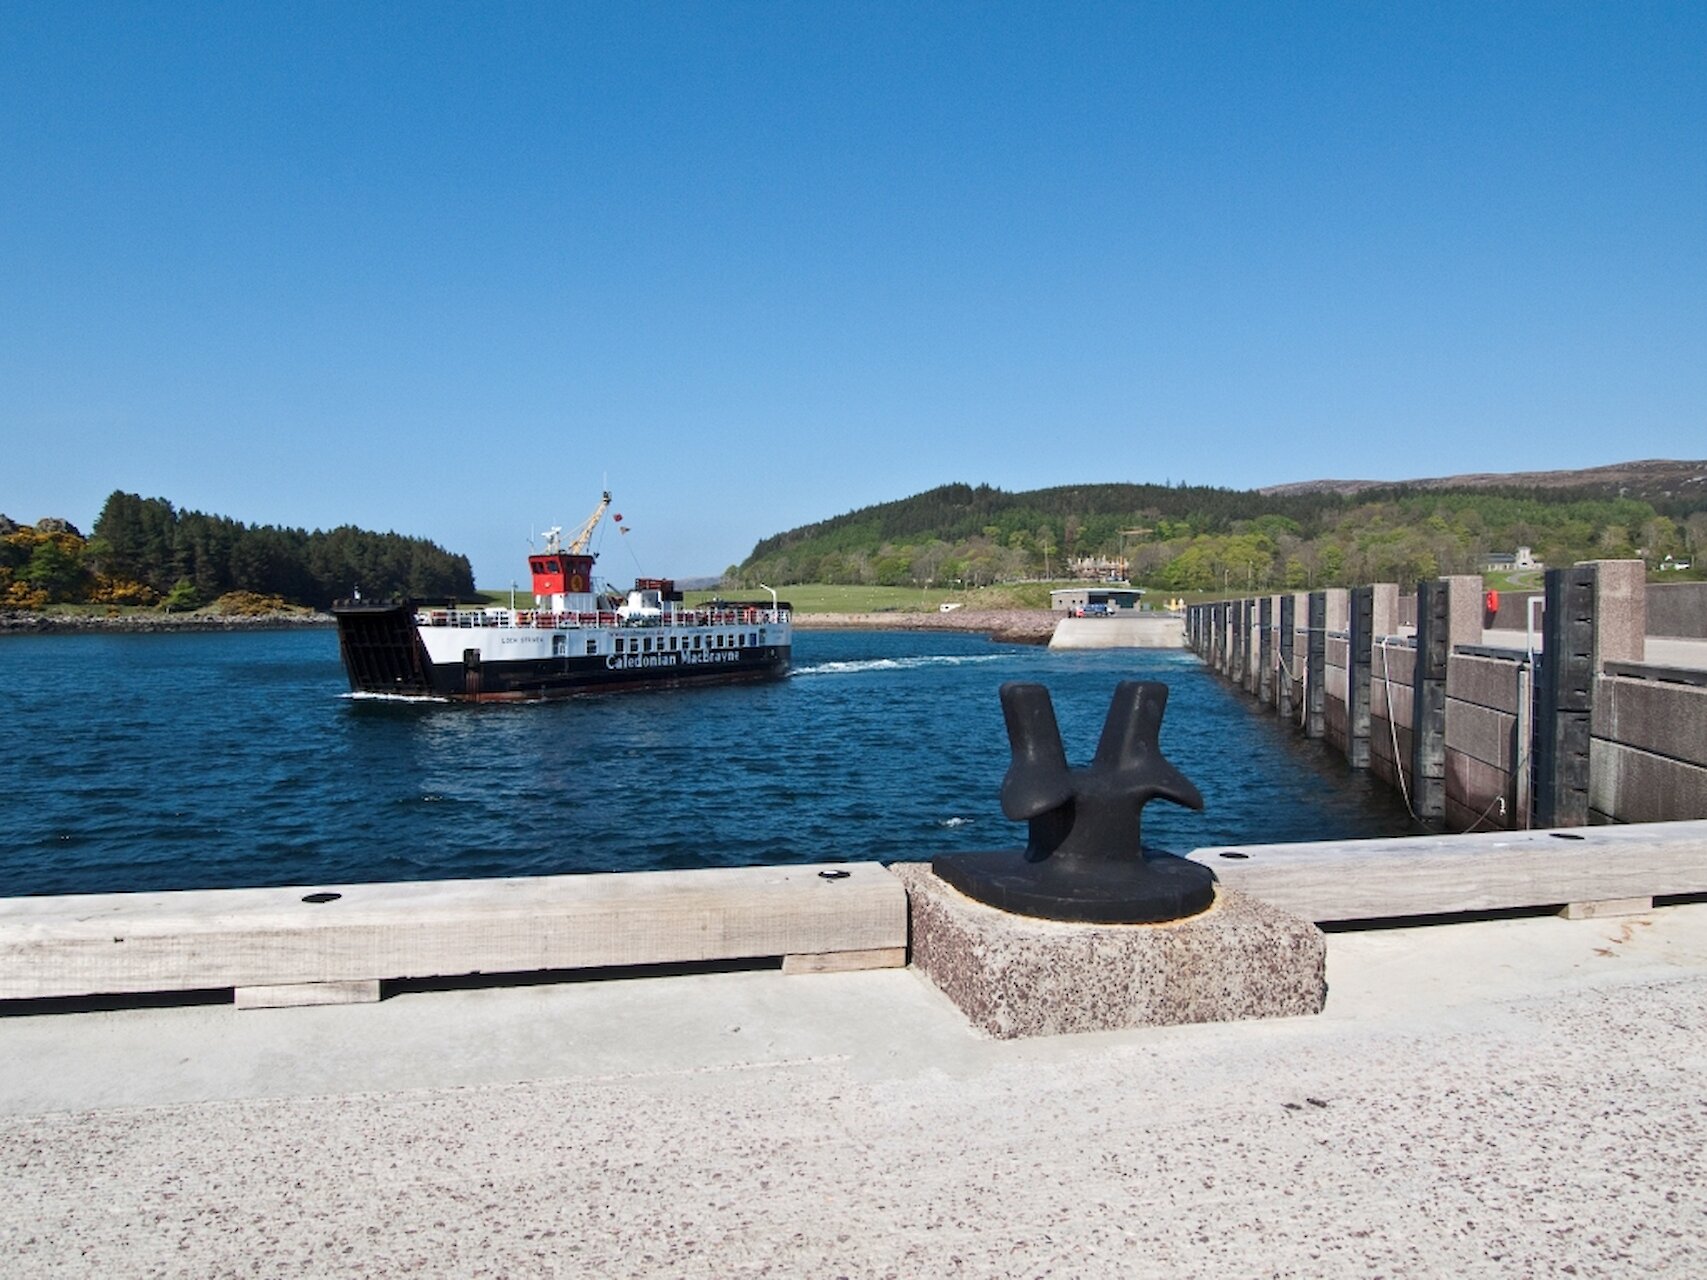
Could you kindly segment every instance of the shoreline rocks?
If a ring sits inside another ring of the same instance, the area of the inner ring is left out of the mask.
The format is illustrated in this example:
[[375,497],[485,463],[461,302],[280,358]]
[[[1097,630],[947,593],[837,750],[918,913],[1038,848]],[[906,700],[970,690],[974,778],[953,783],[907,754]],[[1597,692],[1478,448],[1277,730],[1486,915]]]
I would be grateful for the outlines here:
[[129,615],[43,614],[28,612],[0,611],[0,634],[119,633],[217,632],[332,628],[334,620],[330,614],[322,613],[242,615],[186,614]]

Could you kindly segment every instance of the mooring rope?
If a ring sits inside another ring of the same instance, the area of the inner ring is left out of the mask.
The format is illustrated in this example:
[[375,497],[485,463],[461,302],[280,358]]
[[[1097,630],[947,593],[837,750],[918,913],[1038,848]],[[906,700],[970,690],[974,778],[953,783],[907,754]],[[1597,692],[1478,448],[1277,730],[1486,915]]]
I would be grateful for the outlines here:
[[[1379,644],[1382,654],[1383,679],[1387,708],[1387,717],[1392,741],[1394,770],[1399,782],[1402,797],[1408,812],[1414,821],[1423,822],[1411,803],[1405,779],[1405,770],[1400,755],[1393,712],[1392,683],[1390,678],[1387,654],[1390,637],[1382,637]],[[1417,726],[1412,724],[1413,735],[1418,731]]]
[[[1529,726],[1529,739],[1523,743],[1511,775],[1514,782],[1522,776],[1531,754],[1535,729],[1532,715]],[[1503,794],[1496,797],[1475,821],[1465,830],[1465,834],[1473,830],[1481,823],[1496,806],[1501,808],[1501,817],[1505,817],[1504,806],[1505,798]],[[1523,817],[1523,826],[1525,830],[1530,829],[1533,806],[1533,796],[1525,810]],[[1518,663],[1520,673],[1526,665],[1533,672],[1533,654],[1528,662]]]
[[[1393,716],[1392,683],[1390,679],[1387,658],[1390,637],[1383,637],[1380,642],[1383,662],[1383,675],[1388,713],[1388,719],[1394,755],[1394,767],[1408,812],[1417,822],[1424,822],[1411,805],[1405,781],[1405,773],[1399,754],[1395,722]],[[1506,799],[1503,793],[1495,797],[1462,833],[1467,834],[1476,830],[1497,807],[1504,818]],[[1521,776],[1530,756],[1534,729],[1531,723],[1530,732],[1531,741],[1524,743],[1511,775],[1514,780]],[[1530,827],[1530,814],[1527,810],[1524,815],[1524,829]],[[1413,735],[1419,728],[1412,724]],[[1401,643],[1399,647],[1410,648],[1408,644]]]

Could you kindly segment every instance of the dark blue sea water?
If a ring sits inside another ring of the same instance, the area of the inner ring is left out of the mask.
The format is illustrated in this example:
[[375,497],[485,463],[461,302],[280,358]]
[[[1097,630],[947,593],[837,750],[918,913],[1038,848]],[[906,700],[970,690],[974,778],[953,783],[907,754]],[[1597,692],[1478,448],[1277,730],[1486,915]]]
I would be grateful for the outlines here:
[[1172,687],[1161,745],[1207,799],[1201,815],[1158,801],[1145,810],[1145,843],[1181,851],[1208,844],[1388,835],[1412,830],[1396,797],[1290,733],[1180,652],[1057,653],[957,634],[797,632],[793,676],[776,684],[634,694],[521,706],[410,704],[350,699],[331,631],[236,634],[5,636],[0,648],[0,895],[515,875],[849,859],[926,859],[942,852],[1023,845],[1025,827],[1001,817],[997,792],[1009,756],[996,689],[1007,679],[1039,680],[1051,688],[1072,764],[1088,764],[1117,680],[1160,679]]

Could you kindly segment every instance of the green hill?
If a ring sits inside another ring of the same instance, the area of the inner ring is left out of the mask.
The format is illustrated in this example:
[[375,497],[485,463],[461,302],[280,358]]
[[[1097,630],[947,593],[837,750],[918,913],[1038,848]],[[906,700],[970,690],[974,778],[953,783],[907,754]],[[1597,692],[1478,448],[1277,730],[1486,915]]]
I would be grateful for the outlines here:
[[1267,492],[1180,485],[1099,484],[1010,492],[983,485],[950,484],[898,501],[872,506],[765,538],[731,574],[739,585],[819,582],[894,586],[957,583],[972,585],[1067,574],[1069,563],[1125,563],[1133,580],[1165,590],[1291,589],[1374,581],[1401,581],[1480,570],[1489,554],[1529,545],[1536,556],[1554,565],[1592,557],[1685,557],[1707,546],[1707,494],[1695,489],[1634,498],[1595,483],[1575,487],[1497,486],[1484,482],[1474,487],[1393,486],[1345,492],[1307,486]]

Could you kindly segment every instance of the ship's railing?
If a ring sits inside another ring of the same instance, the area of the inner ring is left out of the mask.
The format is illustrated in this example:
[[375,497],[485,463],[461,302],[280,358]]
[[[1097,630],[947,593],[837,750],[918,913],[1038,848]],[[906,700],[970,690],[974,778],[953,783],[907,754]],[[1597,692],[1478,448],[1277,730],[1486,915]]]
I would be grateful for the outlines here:
[[734,625],[761,625],[787,623],[790,617],[789,611],[755,607],[747,608],[716,610],[700,609],[680,610],[675,615],[675,624],[685,626]]
[[603,611],[589,613],[575,612],[554,613],[549,611],[519,611],[516,616],[515,626],[526,629],[555,630],[593,628],[609,628],[621,625],[621,620],[615,613]]
[[450,609],[424,610],[417,614],[417,621],[421,626],[470,629],[480,627],[555,630],[596,628],[676,626],[685,627],[776,625],[788,623],[792,616],[788,609],[740,608],[736,609],[685,609],[654,618],[626,620],[608,611],[591,612],[511,611],[460,610]]

